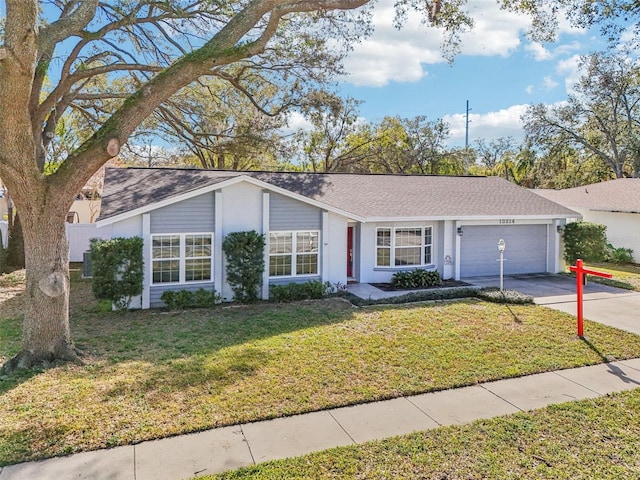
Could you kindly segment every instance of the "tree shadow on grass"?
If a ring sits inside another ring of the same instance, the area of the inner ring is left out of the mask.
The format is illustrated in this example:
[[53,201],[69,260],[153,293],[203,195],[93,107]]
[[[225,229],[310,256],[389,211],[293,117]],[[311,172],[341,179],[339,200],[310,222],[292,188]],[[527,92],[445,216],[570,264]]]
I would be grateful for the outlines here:
[[600,357],[603,362],[607,367],[610,373],[621,379],[625,383],[640,385],[640,382],[637,381],[628,377],[624,370],[617,366],[612,364],[612,359],[608,356],[603,354],[590,340],[585,337],[579,337],[581,341],[585,344]]
[[[23,304],[25,295],[23,289],[15,289],[15,293],[6,288],[2,293],[2,299],[0,299],[0,366],[19,351],[21,344],[21,335],[23,308]],[[4,375],[0,376],[0,395],[27,381],[31,378],[38,374],[39,370],[23,370],[11,375]]]
[[160,309],[119,313],[115,312],[101,313],[82,313],[74,315],[72,327],[77,343],[97,358],[115,363],[134,360],[149,361],[162,361],[215,353],[220,350],[261,340],[301,330],[344,322],[353,316],[352,306],[339,299],[285,304],[264,303],[246,306],[220,306],[210,309],[196,309],[179,312],[167,312]]
[[10,375],[6,376],[0,376],[0,395],[1,395],[26,382],[40,373],[43,370],[29,369],[27,370],[21,370],[17,371]]
[[[223,382],[253,371],[260,360],[256,349],[235,352],[237,359],[226,359],[223,367],[213,365],[212,360],[220,350],[241,346],[300,330],[343,322],[353,316],[352,306],[340,298],[321,301],[310,301],[287,304],[262,303],[248,306],[219,306],[209,309],[197,309],[180,312],[169,312],[158,309],[126,312],[100,312],[95,309],[95,301],[77,303],[71,314],[71,331],[76,344],[86,355],[83,359],[89,368],[101,368],[105,365],[115,366],[133,362],[141,362],[151,366],[146,371],[145,389],[152,389],[155,383],[164,383],[164,388],[171,390],[180,389],[185,385],[202,383],[218,378]],[[0,318],[0,354],[9,357],[19,351],[22,325],[19,318]],[[33,369],[14,373],[0,379],[0,395],[39,374],[42,370]],[[11,311],[21,315],[23,294],[2,303],[11,305]],[[75,293],[87,296],[86,285]],[[197,363],[207,361],[208,367]]]
[[509,311],[513,318],[514,322],[521,325],[523,323],[521,319],[519,317],[513,310],[509,304],[504,304],[508,311]]
[[198,355],[157,363],[139,363],[135,365],[127,364],[123,365],[122,380],[117,382],[110,388],[104,390],[104,399],[113,400],[119,397],[128,397],[140,395],[161,396],[183,391],[188,389],[205,385],[209,385],[209,393],[214,394],[221,391],[226,387],[253,375],[257,370],[269,360],[270,355],[262,349],[248,348],[221,359],[213,358],[203,355]]

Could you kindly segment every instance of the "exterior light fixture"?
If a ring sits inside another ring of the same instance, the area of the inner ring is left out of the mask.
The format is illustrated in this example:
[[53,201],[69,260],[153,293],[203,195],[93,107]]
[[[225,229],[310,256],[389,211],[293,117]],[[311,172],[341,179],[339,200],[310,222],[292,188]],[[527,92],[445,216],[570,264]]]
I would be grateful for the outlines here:
[[463,235],[463,230],[461,226],[460,225],[457,229],[457,233],[460,237],[461,236]]
[[500,254],[500,258],[498,260],[500,263],[500,290],[502,293],[504,284],[503,280],[504,274],[504,267],[503,269],[505,259],[504,258],[504,253],[506,246],[505,240],[501,239],[500,239],[497,246],[498,250]]

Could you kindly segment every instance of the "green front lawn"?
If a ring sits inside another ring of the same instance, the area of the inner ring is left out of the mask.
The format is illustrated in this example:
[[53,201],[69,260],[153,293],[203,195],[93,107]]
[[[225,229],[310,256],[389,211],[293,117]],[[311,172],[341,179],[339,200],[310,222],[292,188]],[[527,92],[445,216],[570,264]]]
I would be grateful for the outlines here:
[[332,449],[302,457],[266,463],[213,477],[199,477],[211,480],[252,479],[256,480],[317,479],[440,479],[455,480],[478,479],[640,479],[640,388],[629,392],[594,399],[555,405],[529,413],[521,413],[489,420],[480,420],[468,425],[438,428],[434,430],[353,446]]
[[[74,281],[72,296],[72,328],[77,344],[88,353],[85,366],[64,366],[26,375],[0,379],[0,465],[123,444],[214,427],[454,387],[508,377],[602,362],[606,358],[640,357],[640,337],[589,322],[586,327],[589,343],[576,339],[573,317],[541,307],[499,305],[472,300],[408,306],[357,308],[340,299],[280,305],[264,304],[247,307],[229,306],[175,313],[158,310],[125,313],[101,312],[91,295],[89,282]],[[19,349],[21,297],[15,293],[0,299],[0,361],[8,358]]]
[[640,265],[634,264],[619,264],[621,265],[610,263],[590,263],[587,268],[612,274],[613,278],[610,280],[593,276],[588,277],[590,281],[607,284],[618,287],[626,288],[631,290],[640,291]]

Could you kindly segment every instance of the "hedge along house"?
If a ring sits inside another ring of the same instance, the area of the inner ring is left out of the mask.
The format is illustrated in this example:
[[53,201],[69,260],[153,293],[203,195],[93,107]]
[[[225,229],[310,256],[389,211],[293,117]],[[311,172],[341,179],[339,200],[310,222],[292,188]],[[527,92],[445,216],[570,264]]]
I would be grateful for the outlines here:
[[100,217],[96,225],[109,237],[141,236],[144,241],[145,278],[141,306],[145,308],[163,305],[159,298],[164,290],[214,288],[227,300],[232,300],[232,292],[225,280],[225,265],[221,241],[231,232],[253,230],[266,235],[265,268],[261,296],[268,299],[269,285],[314,280],[335,284],[351,282],[389,282],[394,272],[419,268],[438,271],[444,279],[498,275],[497,244],[500,238],[506,241],[504,273],[518,274],[562,271],[559,228],[568,220],[579,217],[577,213],[497,177],[298,173],[126,168],[107,169]]

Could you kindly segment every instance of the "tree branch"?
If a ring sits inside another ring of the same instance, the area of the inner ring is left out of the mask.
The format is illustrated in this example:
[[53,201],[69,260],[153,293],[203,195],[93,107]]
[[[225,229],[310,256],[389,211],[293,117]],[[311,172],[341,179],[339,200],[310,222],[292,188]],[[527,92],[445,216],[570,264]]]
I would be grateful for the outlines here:
[[[38,49],[40,55],[44,52],[53,51],[56,44],[65,39],[80,33],[84,28],[94,17],[100,0],[85,0],[73,2],[71,5],[78,7],[71,11],[65,11],[70,9],[63,10],[61,17],[55,22],[43,27],[40,31]],[[38,56],[38,60],[42,57]]]
[[[122,105],[102,126],[97,132],[68,157],[55,174],[49,176],[48,180],[58,188],[67,188],[71,186],[85,183],[93,172],[113,156],[113,149],[107,152],[107,146],[115,139],[119,145],[124,144],[136,127],[158,106],[183,87],[194,81],[201,76],[211,74],[214,69],[260,53],[266,44],[275,34],[279,19],[286,13],[315,11],[326,9],[351,9],[364,5],[369,0],[332,0],[298,1],[254,0],[238,13],[208,41],[200,48],[182,57],[169,67],[158,74],[125,101]],[[256,41],[242,44],[241,40],[269,13],[270,18],[260,37]]]

